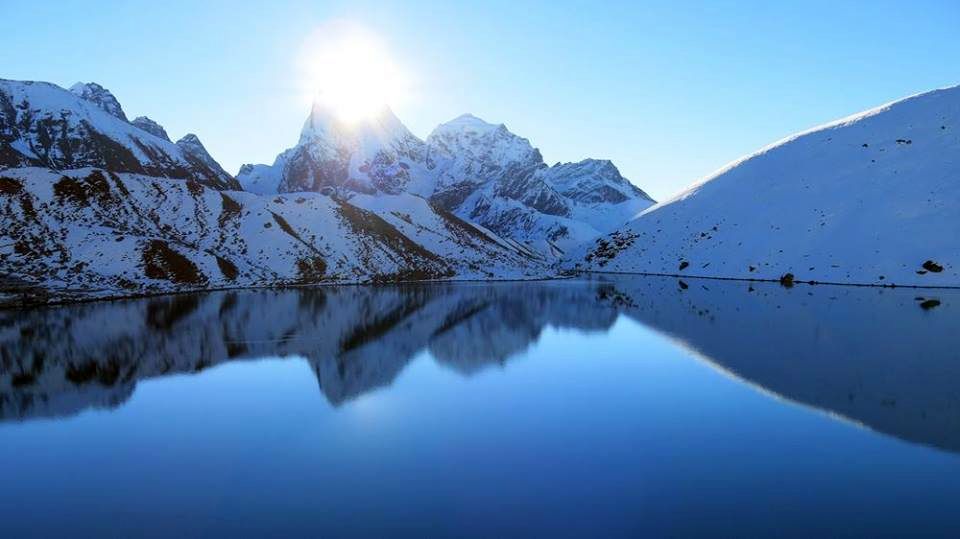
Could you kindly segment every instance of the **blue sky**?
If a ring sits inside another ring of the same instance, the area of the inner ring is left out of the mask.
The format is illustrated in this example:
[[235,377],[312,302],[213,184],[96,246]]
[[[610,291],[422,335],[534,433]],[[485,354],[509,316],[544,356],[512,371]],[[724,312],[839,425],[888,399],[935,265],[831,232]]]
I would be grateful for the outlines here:
[[855,1],[753,2],[481,2],[413,1],[285,2],[78,2],[0,0],[5,23],[0,34],[0,77],[48,81],[67,86],[79,80],[100,82],[116,94],[129,116],[147,115],[164,125],[173,138],[194,131],[231,173],[244,162],[268,162],[295,142],[308,108],[299,89],[298,54],[309,35],[333,21],[347,21],[377,35],[415,80],[411,98],[393,108],[414,133],[424,138],[435,125],[467,111],[507,126],[540,148],[547,162],[609,157],[630,180],[662,199],[736,158],[788,134],[917,92],[960,83],[960,2],[859,2]]

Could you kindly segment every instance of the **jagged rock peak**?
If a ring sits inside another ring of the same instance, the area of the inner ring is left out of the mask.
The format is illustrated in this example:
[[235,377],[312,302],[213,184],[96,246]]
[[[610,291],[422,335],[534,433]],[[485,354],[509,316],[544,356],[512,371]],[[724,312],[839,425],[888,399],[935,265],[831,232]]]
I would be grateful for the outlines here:
[[167,141],[171,141],[172,142],[165,130],[162,126],[148,117],[144,116],[139,116],[132,121],[133,125],[151,134]]
[[548,183],[568,198],[587,204],[602,203],[611,203],[616,204],[632,198],[638,198],[653,203],[654,201],[649,195],[623,177],[615,165],[610,160],[588,159],[572,163],[558,163],[543,172],[543,176]]
[[178,146],[185,150],[199,151],[207,154],[207,151],[199,139],[198,136],[192,133],[188,133],[176,142]]
[[542,165],[542,157],[538,149],[534,148],[529,140],[513,133],[503,124],[492,124],[468,113],[437,126],[427,138],[427,144],[436,150],[454,157],[492,160],[501,164],[513,162],[530,162]]
[[450,130],[454,129],[461,130],[474,130],[480,132],[486,132],[498,129],[506,129],[505,124],[492,124],[470,113],[465,113],[437,127],[434,132],[438,130]]
[[99,108],[124,121],[128,120],[119,102],[116,98],[110,91],[95,82],[85,83],[78,82],[71,87],[70,91],[74,94],[86,100],[96,104]]
[[184,153],[200,160],[208,167],[213,169],[219,173],[227,174],[213,158],[209,153],[196,135],[192,133],[188,133],[176,142],[177,146],[182,149]]
[[360,143],[379,145],[388,145],[395,141],[416,138],[403,124],[388,106],[384,106],[375,114],[354,122],[343,121],[336,113],[320,101],[315,101],[301,131],[300,144],[323,141],[337,148],[348,147]]
[[447,122],[441,124],[434,129],[430,134],[428,139],[441,136],[457,135],[464,134],[468,135],[481,136],[497,132],[515,137],[524,141],[527,140],[512,133],[503,123],[495,124],[486,121],[470,113],[465,113]]
[[222,168],[222,166],[212,157],[196,135],[192,133],[188,133],[175,143],[183,152],[188,160],[193,164],[199,168],[207,171],[209,178],[217,188],[221,188],[231,190],[242,190],[240,183],[232,176]]

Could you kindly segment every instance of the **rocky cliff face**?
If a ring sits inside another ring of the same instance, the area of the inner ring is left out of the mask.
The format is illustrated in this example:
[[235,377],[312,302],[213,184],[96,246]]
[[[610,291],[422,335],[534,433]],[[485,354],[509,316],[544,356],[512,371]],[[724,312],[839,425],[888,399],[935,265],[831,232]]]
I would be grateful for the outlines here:
[[134,119],[131,123],[138,128],[166,141],[171,141],[166,131],[160,124],[145,116],[141,116]]
[[301,131],[298,144],[279,155],[272,166],[260,165],[243,165],[238,177],[246,190],[263,194],[285,193],[311,191],[348,197],[355,193],[372,194],[376,193],[397,194],[407,191],[412,178],[420,179],[429,175],[434,167],[427,155],[425,144],[406,129],[389,109],[385,108],[376,116],[356,124],[347,124],[339,120],[335,114],[321,106],[315,104]]
[[0,80],[0,167],[43,167],[58,170],[98,167],[117,172],[126,172],[173,179],[192,180],[216,189],[240,189],[237,181],[212,160],[197,160],[170,142],[162,128],[154,122],[138,118],[137,123],[129,123],[118,101],[109,91],[94,83],[78,84],[69,91],[48,83]]
[[303,128],[298,145],[280,154],[273,165],[244,165],[237,177],[247,190],[262,193],[316,191],[348,198],[355,193],[412,193],[429,199],[433,204],[530,248],[548,258],[562,254],[564,250],[621,224],[654,202],[620,175],[610,162],[589,160],[580,163],[547,167],[538,151],[526,140],[510,132],[504,125],[489,124],[471,115],[464,115],[435,129],[425,142],[412,135],[387,108],[377,116],[353,125],[342,124],[331,112],[315,104]]
[[625,179],[610,161],[586,160],[581,162],[547,166],[538,151],[527,140],[512,133],[503,125],[490,124],[471,115],[464,115],[435,129],[427,139],[428,146],[442,159],[443,167],[431,197],[458,214],[506,236],[525,242],[550,255],[561,256],[567,250],[604,232],[613,230],[653,203],[652,199]]

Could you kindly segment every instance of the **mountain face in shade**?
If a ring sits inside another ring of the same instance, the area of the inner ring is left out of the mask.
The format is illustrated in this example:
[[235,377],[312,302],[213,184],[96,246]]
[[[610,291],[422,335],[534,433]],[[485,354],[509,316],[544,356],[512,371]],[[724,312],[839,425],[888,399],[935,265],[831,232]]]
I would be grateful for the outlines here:
[[113,94],[108,90],[96,83],[82,83],[78,82],[70,88],[70,92],[87,101],[94,103],[100,108],[109,114],[125,122],[128,121],[126,116],[119,102]]
[[145,116],[139,116],[130,123],[135,126],[157,137],[170,142],[171,140],[165,130],[160,124]]
[[[238,187],[237,183],[219,164],[208,152],[195,134],[189,133],[176,142],[176,146],[182,150],[184,156],[196,170],[208,171],[212,173],[211,182],[216,183],[216,179],[221,179],[230,178],[229,188],[234,189]],[[224,185],[225,188],[229,186]]]
[[960,194],[960,86],[913,96],[788,138],[736,162],[675,197],[648,210],[622,228],[570,254],[568,267],[599,271],[634,272],[734,278],[754,278],[858,284],[927,286],[960,286],[960,226],[957,219]]
[[195,159],[164,137],[158,136],[154,127],[162,129],[152,121],[148,130],[128,122],[118,100],[108,91],[96,83],[78,84],[68,91],[49,83],[0,80],[0,167],[42,167],[58,170],[99,167],[115,172],[127,172],[183,180],[192,180],[216,189],[240,189],[236,180],[213,161]]
[[244,165],[237,177],[246,190],[263,194],[314,191],[350,198],[353,193],[411,193],[428,199],[435,205],[549,257],[558,256],[573,245],[614,229],[654,202],[650,198],[623,178],[611,163],[591,160],[548,168],[538,150],[503,126],[489,124],[469,114],[437,127],[425,142],[410,133],[389,109],[384,108],[378,115],[355,124],[343,124],[333,112],[316,103],[302,129],[298,145],[280,154],[273,165]]
[[421,178],[430,174],[433,167],[427,157],[425,144],[409,132],[388,108],[384,108],[377,115],[350,125],[339,120],[335,114],[319,104],[315,104],[301,131],[297,145],[279,155],[272,166],[260,165],[243,165],[238,177],[246,190],[263,194],[312,191],[330,193],[348,196],[352,193],[372,194],[377,193],[397,194],[405,191],[412,177]]
[[428,146],[443,166],[430,196],[459,215],[504,235],[535,246],[539,251],[561,257],[564,252],[607,231],[611,231],[654,203],[651,198],[624,178],[611,162],[590,159],[579,162],[546,166],[539,151],[526,140],[512,133],[503,125],[490,124],[471,115],[464,115],[435,129],[427,139]]

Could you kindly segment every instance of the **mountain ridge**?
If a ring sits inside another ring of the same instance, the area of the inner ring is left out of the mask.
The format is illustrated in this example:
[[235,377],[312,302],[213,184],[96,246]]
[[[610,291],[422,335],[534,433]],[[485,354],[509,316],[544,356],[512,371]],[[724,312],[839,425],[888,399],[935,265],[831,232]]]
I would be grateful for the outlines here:
[[[334,192],[347,198],[356,192],[366,194],[407,192],[424,197],[461,218],[479,224],[506,238],[514,239],[550,258],[579,243],[612,229],[654,202],[648,195],[621,176],[610,161],[591,160],[551,167],[544,163],[540,152],[526,139],[511,133],[504,124],[490,124],[468,112],[436,127],[424,141],[412,134],[386,106],[372,117],[351,126],[339,121],[334,113],[315,103],[305,123],[297,145],[279,154],[273,165],[244,165],[237,176],[245,189],[263,194],[304,191]],[[566,193],[559,193],[552,183],[563,184]]]

